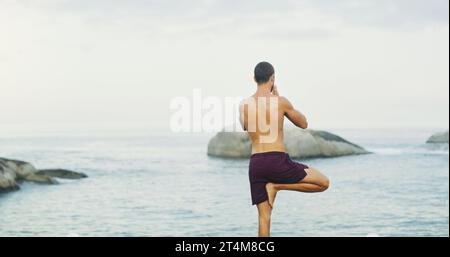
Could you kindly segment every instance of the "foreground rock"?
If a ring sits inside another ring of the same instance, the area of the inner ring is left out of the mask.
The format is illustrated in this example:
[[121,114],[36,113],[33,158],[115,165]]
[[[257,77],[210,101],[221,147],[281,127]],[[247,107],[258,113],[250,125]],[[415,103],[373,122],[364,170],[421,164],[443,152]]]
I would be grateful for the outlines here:
[[[336,135],[325,131],[303,130],[299,129],[285,130],[285,142],[286,150],[292,158],[307,158],[330,157],[335,157],[351,155],[367,154],[370,153],[363,148]],[[210,140],[208,146],[208,155],[212,156],[234,158],[246,158],[251,156],[251,142],[246,132],[220,132]]]
[[60,178],[65,179],[79,179],[88,177],[85,174],[71,171],[62,169],[50,169],[46,170],[40,170],[35,174],[47,176]]
[[19,189],[20,182],[24,181],[28,181],[45,184],[57,184],[57,180],[54,179],[54,177],[70,179],[75,179],[88,177],[84,174],[66,170],[37,170],[34,166],[29,163],[21,161],[2,158],[0,158],[0,192],[4,192]]
[[427,143],[449,143],[449,131],[445,132],[437,133],[431,136],[427,141]]

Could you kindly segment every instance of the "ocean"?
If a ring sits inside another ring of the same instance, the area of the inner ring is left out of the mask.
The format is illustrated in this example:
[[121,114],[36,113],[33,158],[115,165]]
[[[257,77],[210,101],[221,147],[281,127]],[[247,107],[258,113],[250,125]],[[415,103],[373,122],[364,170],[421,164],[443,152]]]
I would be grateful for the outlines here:
[[[89,136],[85,135],[32,136],[0,137],[0,157],[29,161],[38,168],[63,168],[86,173],[90,178],[79,180],[59,180],[61,184],[49,186],[23,182],[19,191],[0,195],[0,236],[247,236],[257,236],[257,210],[251,203],[248,176],[248,159],[224,159],[206,156],[207,144],[212,134],[182,134],[149,132],[145,133]],[[328,191],[318,194],[306,194],[297,192],[283,191],[278,194],[272,218],[272,236],[449,236],[449,154],[448,145],[425,145],[428,136],[440,129],[341,129],[330,131],[366,148],[374,154],[333,158],[325,158],[296,160],[317,168],[330,178],[331,185]]]

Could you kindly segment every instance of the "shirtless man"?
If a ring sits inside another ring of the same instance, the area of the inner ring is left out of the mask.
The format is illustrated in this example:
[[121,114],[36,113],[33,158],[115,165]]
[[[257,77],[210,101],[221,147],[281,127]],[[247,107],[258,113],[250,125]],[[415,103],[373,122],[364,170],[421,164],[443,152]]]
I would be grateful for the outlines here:
[[323,192],[329,188],[329,179],[314,168],[291,160],[285,149],[283,125],[285,116],[298,127],[306,129],[308,125],[306,118],[302,113],[294,109],[293,105],[284,97],[280,96],[277,88],[274,82],[275,78],[274,69],[270,63],[262,62],[255,67],[254,74],[254,79],[257,84],[257,90],[252,96],[242,101],[240,105],[240,121],[243,129],[247,131],[252,141],[252,154],[249,165],[249,178],[253,205],[257,205],[259,217],[259,237],[270,237],[270,224],[271,214],[277,192],[281,190],[290,190],[302,192]]

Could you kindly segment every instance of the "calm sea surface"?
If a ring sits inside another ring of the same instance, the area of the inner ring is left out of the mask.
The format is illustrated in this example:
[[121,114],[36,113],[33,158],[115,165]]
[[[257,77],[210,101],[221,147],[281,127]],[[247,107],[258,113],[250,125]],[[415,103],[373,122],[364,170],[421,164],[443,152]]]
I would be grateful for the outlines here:
[[[0,195],[0,236],[230,236],[255,236],[257,232],[257,211],[251,204],[248,177],[248,160],[233,160],[207,157],[206,148],[210,135],[200,134],[155,134],[144,135],[108,136],[10,137],[0,139],[0,156],[30,161],[38,168],[65,168],[86,173],[90,177],[82,180],[60,180],[60,185],[52,186],[23,183],[20,191]],[[307,194],[283,191],[279,193],[272,219],[272,236],[449,236],[449,157],[448,144],[431,146],[424,143],[431,134],[439,130],[397,130],[330,130],[375,153],[368,155],[336,158],[299,160],[320,170],[330,177],[331,183],[330,191],[320,194]]]

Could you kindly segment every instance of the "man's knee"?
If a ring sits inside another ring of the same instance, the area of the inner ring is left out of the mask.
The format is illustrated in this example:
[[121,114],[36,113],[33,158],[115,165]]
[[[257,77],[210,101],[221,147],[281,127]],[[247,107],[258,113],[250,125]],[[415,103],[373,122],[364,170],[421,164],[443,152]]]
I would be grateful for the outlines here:
[[330,186],[330,182],[328,178],[326,177],[321,181],[320,185],[321,189],[322,192],[327,190],[329,187]]

